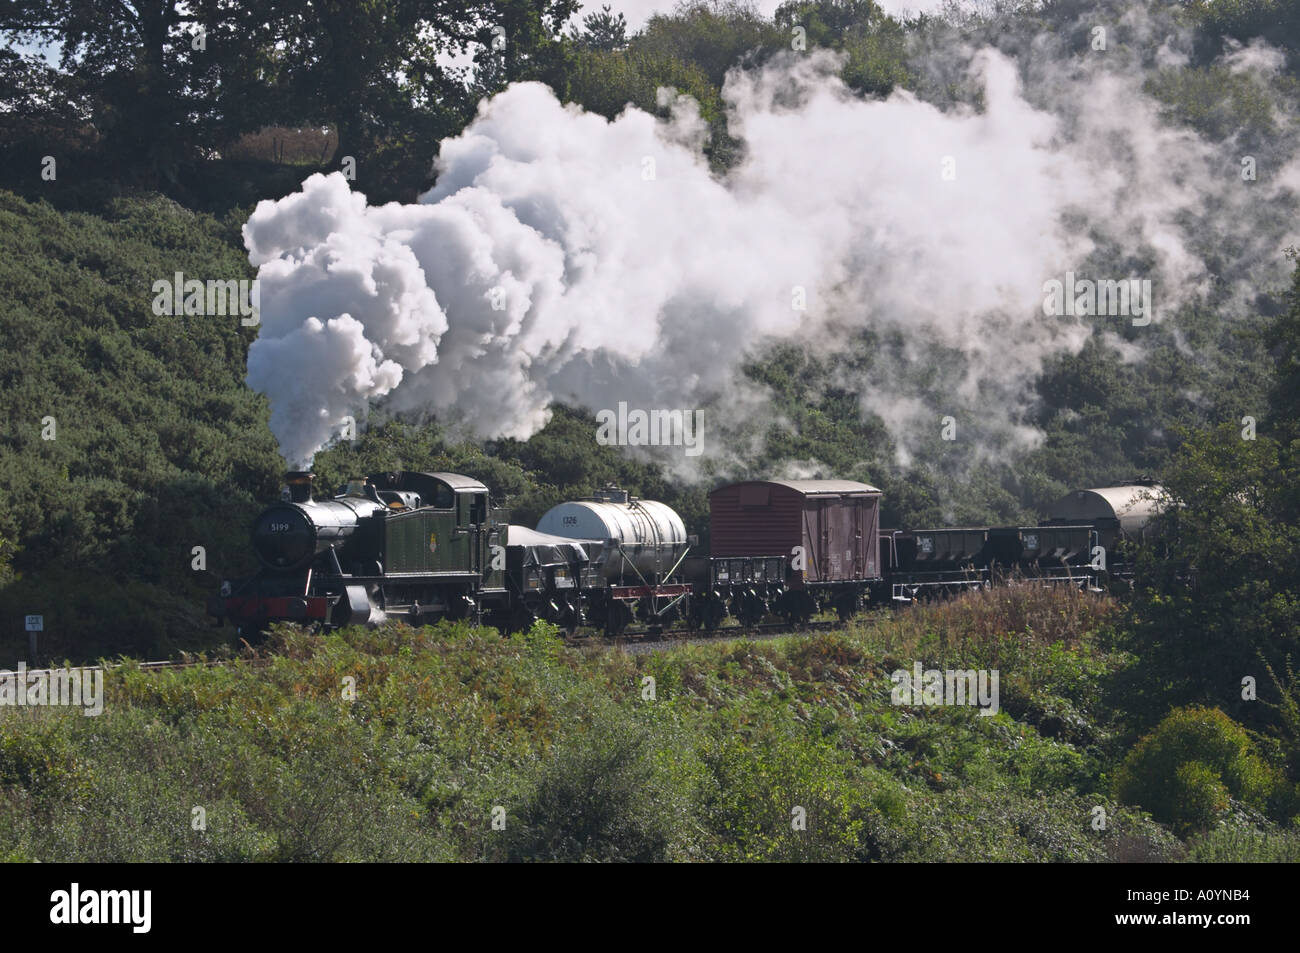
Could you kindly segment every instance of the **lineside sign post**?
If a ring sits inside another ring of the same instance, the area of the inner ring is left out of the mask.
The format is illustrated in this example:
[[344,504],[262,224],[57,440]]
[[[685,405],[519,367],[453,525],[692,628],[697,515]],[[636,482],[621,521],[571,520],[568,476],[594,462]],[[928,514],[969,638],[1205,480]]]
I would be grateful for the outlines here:
[[35,665],[37,660],[37,633],[43,632],[43,615],[36,614],[25,616],[25,626],[28,633],[29,651],[29,659],[31,664]]

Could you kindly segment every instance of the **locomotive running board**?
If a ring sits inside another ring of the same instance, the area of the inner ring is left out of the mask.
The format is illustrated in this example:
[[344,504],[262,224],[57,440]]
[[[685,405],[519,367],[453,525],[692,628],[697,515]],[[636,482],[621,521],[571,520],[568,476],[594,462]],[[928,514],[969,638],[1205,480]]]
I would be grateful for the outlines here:
[[693,588],[688,584],[669,584],[656,586],[647,585],[641,586],[613,586],[609,588],[610,596],[615,599],[635,599],[649,597],[673,597],[688,594]]

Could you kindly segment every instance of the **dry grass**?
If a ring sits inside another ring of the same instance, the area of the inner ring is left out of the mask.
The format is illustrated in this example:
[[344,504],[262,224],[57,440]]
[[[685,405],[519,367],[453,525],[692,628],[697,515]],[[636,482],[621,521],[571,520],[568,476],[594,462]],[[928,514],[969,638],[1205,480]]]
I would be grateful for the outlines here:
[[1015,635],[1041,645],[1061,643],[1073,648],[1085,634],[1095,631],[1113,617],[1119,605],[1108,595],[1080,591],[1068,586],[1050,588],[1024,581],[1013,581],[1008,584],[985,590],[973,590],[942,602],[918,605],[881,620],[878,616],[873,627],[888,630],[891,644],[896,648],[911,649],[937,638],[941,645],[954,648],[1000,640],[1009,635]]

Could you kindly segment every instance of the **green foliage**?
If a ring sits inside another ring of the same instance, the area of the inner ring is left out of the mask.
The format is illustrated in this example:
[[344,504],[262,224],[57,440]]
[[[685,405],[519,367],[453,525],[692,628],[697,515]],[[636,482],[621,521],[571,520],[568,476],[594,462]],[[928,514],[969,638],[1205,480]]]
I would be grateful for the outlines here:
[[[180,165],[223,141],[222,136],[256,127],[270,97],[255,94],[258,69],[268,66],[271,53],[261,7],[247,4],[199,4],[196,9],[163,3],[138,11],[121,4],[84,4],[74,0],[56,0],[46,3],[7,3],[0,15],[0,31],[59,46],[61,75],[45,77],[46,90],[75,89],[82,101],[80,105],[102,138],[101,147],[115,177],[153,186],[176,178]],[[37,96],[58,112],[57,96]]]
[[[1294,440],[1300,435],[1300,422],[1296,418],[1296,409],[1300,404],[1300,253],[1293,249],[1289,253],[1292,260],[1296,261],[1289,307],[1269,328],[1266,335],[1271,355],[1276,360],[1276,376],[1274,385],[1269,395],[1270,422],[1279,440],[1288,442],[1288,456],[1293,457],[1296,453]],[[1298,513],[1300,508],[1292,498],[1292,505]]]
[[[201,603],[214,578],[192,568],[193,546],[204,546],[209,565],[237,567],[247,547],[244,522],[274,489],[281,463],[268,430],[266,402],[242,383],[251,330],[237,318],[154,315],[152,282],[173,279],[176,271],[202,279],[251,277],[246,261],[225,242],[220,224],[160,198],[118,199],[105,217],[65,213],[0,192],[0,298],[0,326],[6,339],[23,344],[0,353],[0,414],[8,423],[0,439],[0,559],[20,578],[0,590],[0,616],[12,620],[34,611],[60,620],[49,636],[83,659],[108,649],[143,652],[158,640],[139,627],[161,626],[161,637],[189,641],[195,636],[193,606]],[[12,665],[26,638],[8,626],[0,627],[0,656]],[[119,611],[114,604],[127,590],[144,599]],[[139,615],[158,608],[146,622]]]
[[1170,790],[1170,795],[1174,808],[1170,819],[1178,831],[1205,831],[1229,808],[1229,792],[1222,782],[1218,773],[1208,766],[1198,761],[1182,763],[1177,769]]
[[[1275,735],[1287,777],[1293,781],[1300,781],[1300,680],[1289,658],[1284,673],[1280,678],[1271,665],[1264,664],[1269,678],[1279,697],[1279,701],[1268,706],[1274,711],[1277,729]],[[1300,783],[1293,793],[1296,799],[1295,810],[1300,813]]]
[[620,51],[595,50],[577,53],[568,84],[569,96],[586,109],[612,119],[630,105],[653,114],[662,114],[667,110],[658,104],[658,91],[661,87],[674,89],[693,98],[700,104],[702,116],[717,126],[723,115],[720,92],[698,67],[673,57],[635,47]]
[[1300,11],[1292,0],[1190,0],[1186,5],[1193,20],[1201,28],[1203,45],[1207,46],[1206,55],[1221,48],[1225,40],[1234,40],[1241,43],[1254,39],[1262,39],[1273,45],[1295,53],[1300,47]]
[[1267,709],[1242,696],[1242,677],[1254,676],[1260,684],[1261,697],[1268,697],[1260,660],[1279,668],[1286,656],[1296,656],[1300,617],[1300,580],[1293,556],[1300,541],[1300,526],[1290,500],[1297,475],[1276,441],[1266,436],[1243,441],[1238,424],[1229,424],[1193,437],[1185,444],[1163,482],[1169,503],[1161,520],[1165,553],[1150,552],[1145,556],[1130,613],[1130,644],[1139,661],[1132,674],[1135,711],[1147,719],[1172,705],[1200,703],[1216,706],[1259,728],[1268,725]]
[[1192,841],[1186,860],[1195,863],[1300,863],[1300,834],[1294,828],[1287,830],[1263,830],[1247,824],[1225,823]]
[[653,708],[635,712],[594,696],[581,722],[565,735],[525,778],[521,805],[508,820],[505,857],[518,861],[659,861],[691,858],[699,853],[695,788],[703,781],[701,772],[677,753],[687,746],[669,711],[661,717]]
[[[737,860],[1044,860],[1172,859],[1183,849],[1166,831],[1096,793],[1106,760],[1098,755],[1114,713],[1096,710],[1090,672],[1117,664],[1092,642],[1104,609],[1028,594],[1010,606],[967,600],[808,639],[684,646],[655,656],[566,647],[546,625],[513,640],[459,623],[415,630],[400,623],[321,636],[281,625],[264,655],[219,666],[148,672],[129,662],[106,672],[104,714],[90,719],[75,709],[7,709],[0,714],[0,835],[10,859],[50,861]],[[1055,709],[1067,699],[1093,720],[1096,734],[1086,747],[1046,736],[1009,709],[989,719],[968,708],[915,708],[890,704],[889,660],[914,657],[943,666],[996,664],[1027,698],[1023,711]],[[1089,824],[1096,804],[1105,805],[1109,826],[1097,832]],[[1272,838],[1270,851],[1290,849],[1271,828],[1250,827]],[[644,677],[655,678],[656,697],[643,697]],[[357,690],[353,701],[343,695],[347,677]],[[1019,618],[1026,631],[1006,631]]]
[[613,52],[625,48],[628,42],[626,18],[623,13],[614,14],[608,4],[603,4],[599,11],[586,14],[582,20],[582,29],[573,28],[570,34],[576,44],[581,48],[606,52]]
[[870,95],[887,96],[895,86],[908,85],[911,78],[907,65],[907,37],[903,24],[884,13],[874,0],[795,0],[782,4],[775,13],[774,21],[787,37],[793,36],[796,26],[805,29],[805,41],[809,50],[819,47],[837,50],[846,55],[840,75],[851,89]]
[[672,58],[698,67],[715,87],[721,88],[727,72],[734,67],[743,63],[750,65],[760,63],[777,50],[788,47],[788,39],[769,21],[759,14],[753,6],[740,0],[690,0],[677,5],[670,14],[654,14],[632,44],[635,49]]
[[1148,92],[1169,105],[1170,112],[1208,137],[1223,139],[1234,133],[1241,134],[1249,149],[1277,132],[1274,115],[1276,88],[1247,73],[1233,72],[1223,66],[1204,69],[1171,70],[1158,73],[1147,85]]
[[1262,810],[1277,780],[1258,753],[1245,730],[1218,709],[1182,708],[1170,713],[1151,734],[1143,737],[1118,768],[1115,780],[1116,795],[1126,802],[1142,806],[1158,820],[1171,824],[1179,835],[1208,830],[1229,805],[1229,797]]

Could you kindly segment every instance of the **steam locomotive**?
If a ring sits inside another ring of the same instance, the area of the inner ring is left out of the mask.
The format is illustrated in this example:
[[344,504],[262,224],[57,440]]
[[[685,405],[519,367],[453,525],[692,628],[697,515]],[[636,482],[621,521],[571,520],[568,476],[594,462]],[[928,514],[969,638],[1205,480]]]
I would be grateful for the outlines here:
[[262,568],[249,578],[224,582],[207,607],[220,625],[228,619],[246,636],[280,620],[336,626],[401,619],[417,625],[441,619],[470,619],[513,632],[543,618],[571,630],[592,625],[615,637],[638,621],[652,633],[680,620],[689,628],[716,629],[729,616],[748,626],[770,616],[797,624],[824,610],[849,619],[865,603],[898,605],[990,585],[1009,573],[1093,589],[1131,574],[1134,548],[1149,532],[1160,501],[1160,487],[1149,481],[1072,492],[1054,506],[1050,517],[1036,526],[883,531],[879,525],[881,492],[868,484],[841,480],[744,480],[712,491],[707,554],[670,507],[609,486],[589,499],[558,504],[532,528],[510,524],[504,512],[491,506],[486,485],[453,473],[389,472],[350,481],[329,498],[314,499],[312,473],[291,472],[280,501],[268,507],[254,522],[251,543]]

